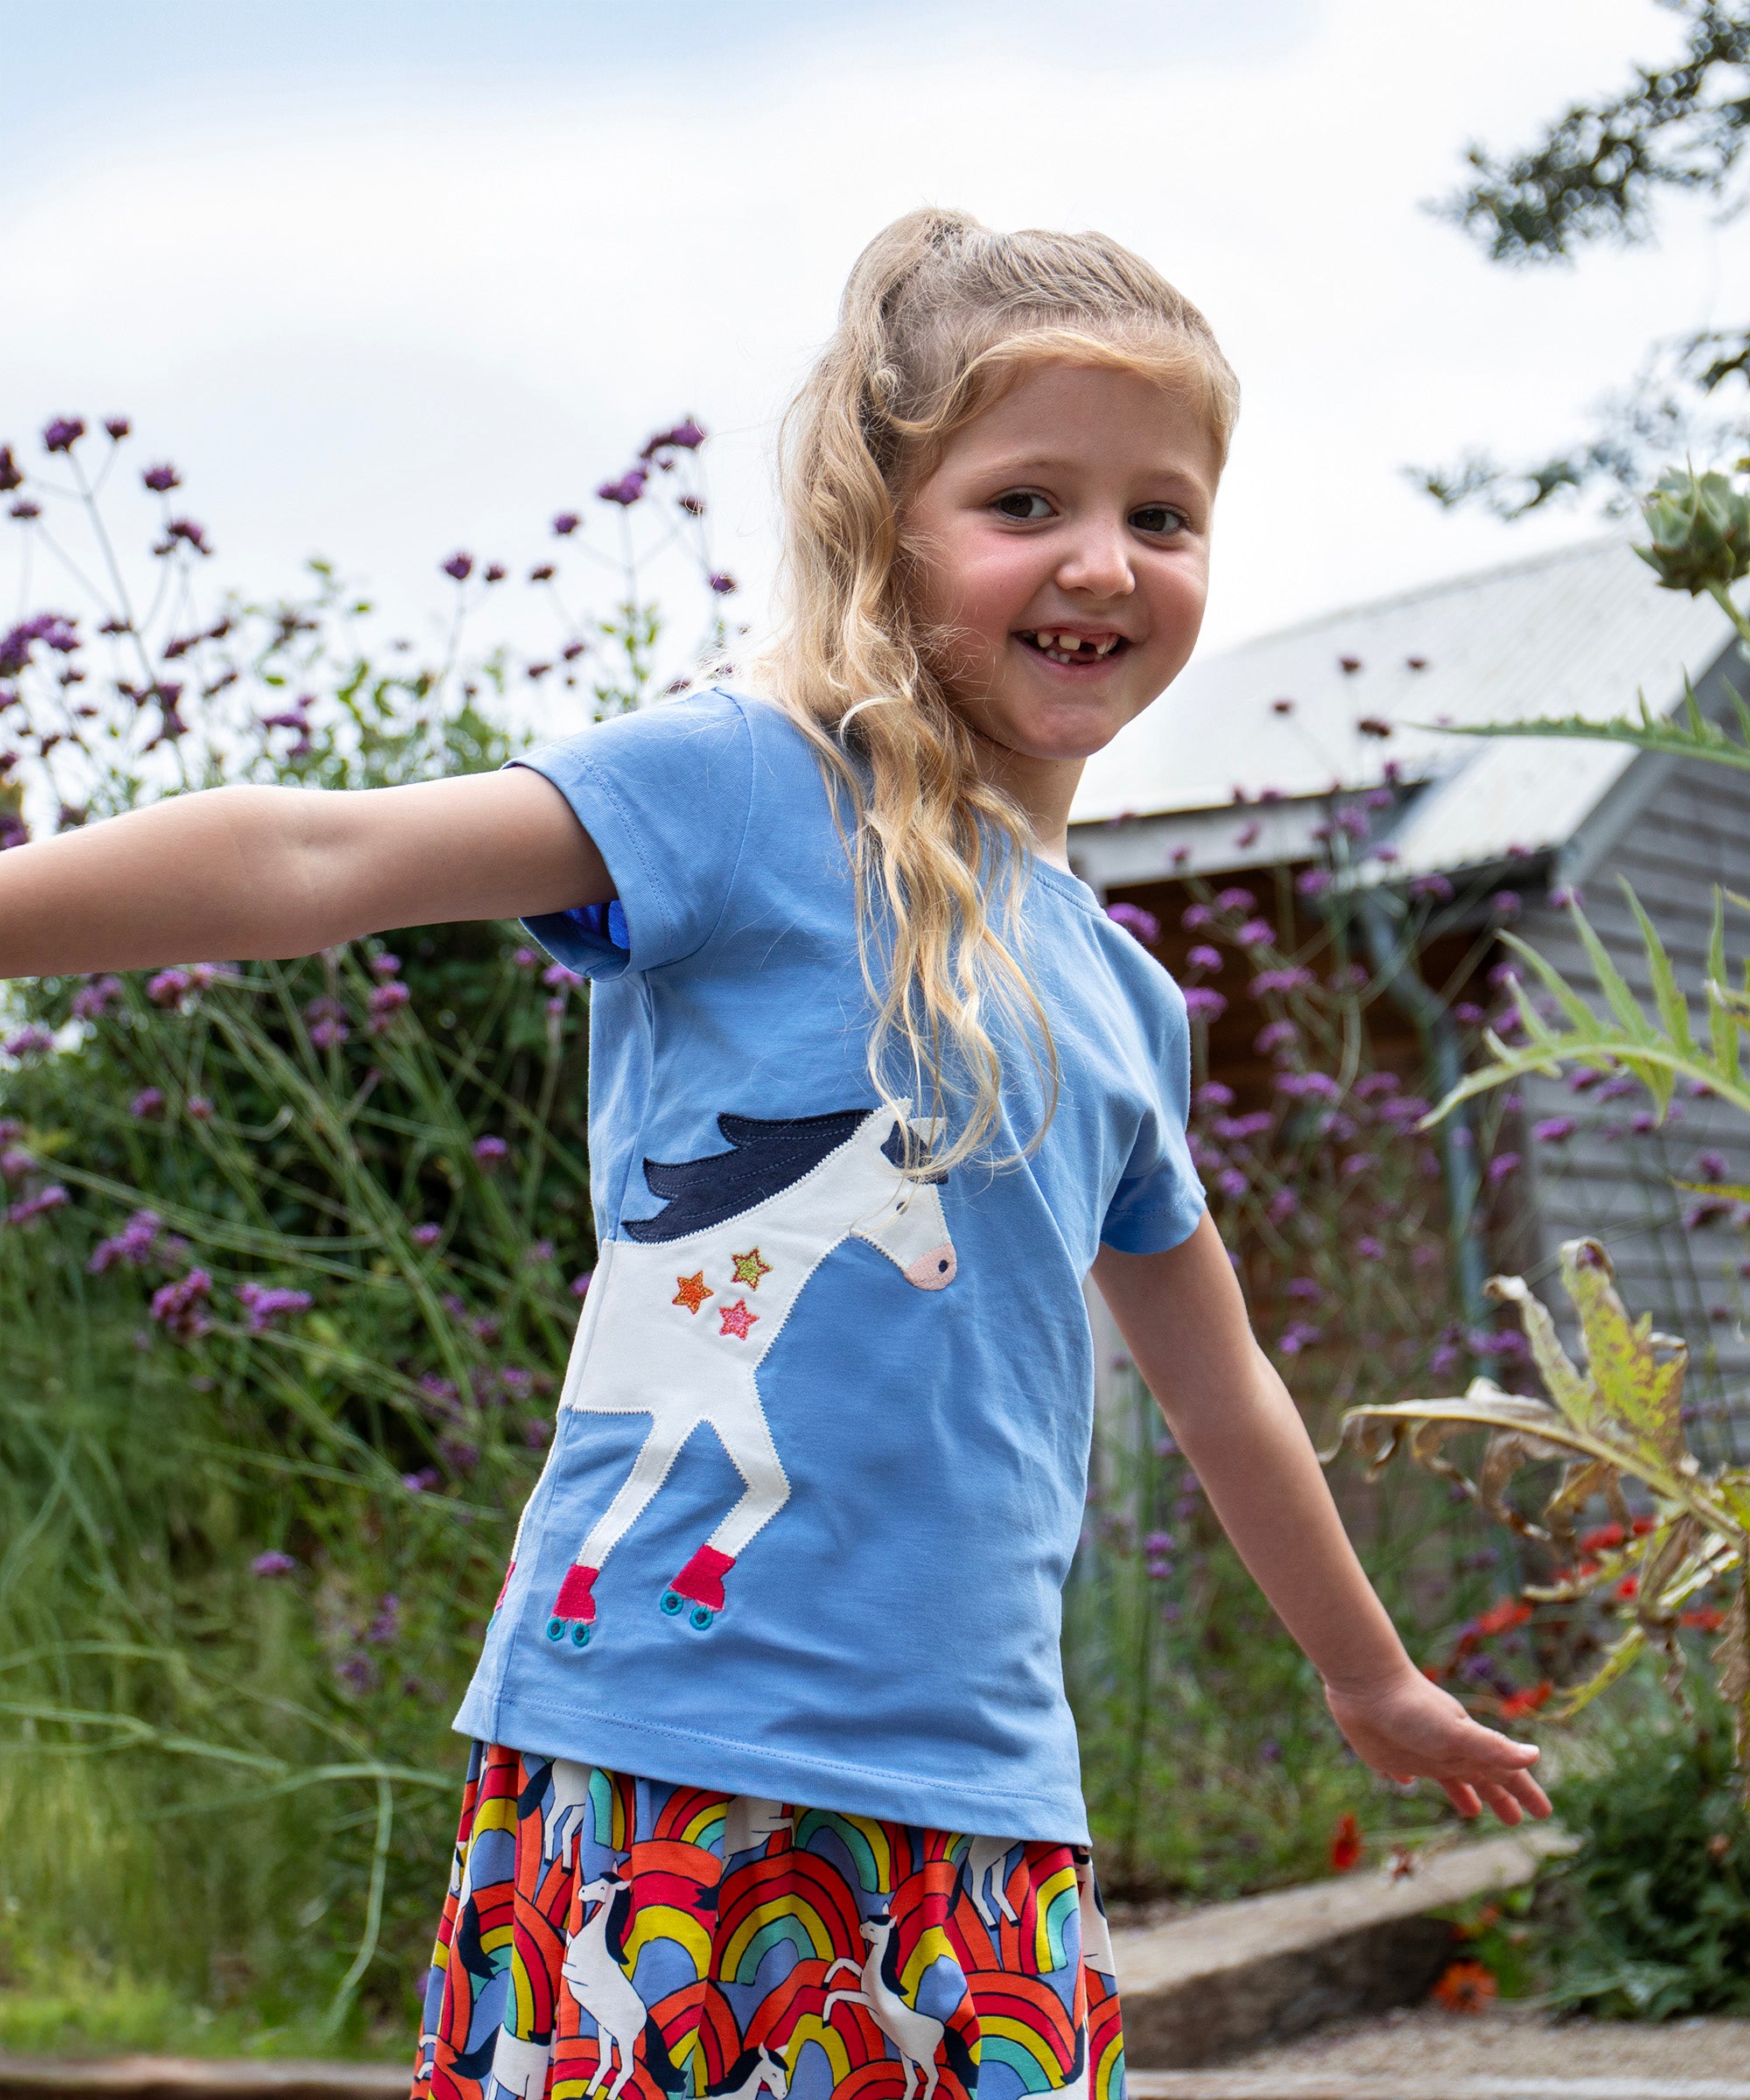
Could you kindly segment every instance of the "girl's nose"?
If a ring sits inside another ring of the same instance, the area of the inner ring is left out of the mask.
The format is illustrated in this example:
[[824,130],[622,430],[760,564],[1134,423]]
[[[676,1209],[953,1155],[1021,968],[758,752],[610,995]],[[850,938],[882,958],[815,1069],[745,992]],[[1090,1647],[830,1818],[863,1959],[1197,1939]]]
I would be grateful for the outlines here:
[[1136,581],[1121,532],[1089,527],[1066,552],[1056,578],[1061,588],[1103,598],[1126,597],[1133,592]]

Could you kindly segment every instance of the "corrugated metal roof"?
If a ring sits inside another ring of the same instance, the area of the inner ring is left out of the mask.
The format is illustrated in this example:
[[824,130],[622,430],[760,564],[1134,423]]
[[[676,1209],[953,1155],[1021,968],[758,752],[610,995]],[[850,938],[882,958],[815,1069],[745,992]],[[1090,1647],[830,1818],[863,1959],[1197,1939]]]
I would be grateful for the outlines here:
[[[1390,761],[1404,781],[1427,781],[1389,831],[1398,874],[1464,867],[1564,845],[1636,756],[1631,747],[1532,738],[1480,743],[1412,724],[1473,724],[1577,713],[1603,719],[1634,710],[1639,692],[1662,712],[1681,701],[1685,668],[1698,682],[1731,640],[1731,627],[1712,601],[1660,589],[1626,538],[1611,536],[1340,612],[1193,663],[1161,699],[1088,763],[1071,816],[1074,826],[1222,808],[1267,792],[1291,801],[1381,783]],[[1357,727],[1362,720],[1391,725],[1383,739]]]

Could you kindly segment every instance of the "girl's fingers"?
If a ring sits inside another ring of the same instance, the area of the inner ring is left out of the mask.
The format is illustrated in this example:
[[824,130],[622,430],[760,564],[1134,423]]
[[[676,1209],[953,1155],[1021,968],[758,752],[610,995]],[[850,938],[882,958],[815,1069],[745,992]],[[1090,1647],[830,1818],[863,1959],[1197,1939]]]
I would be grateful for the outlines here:
[[1469,1821],[1475,1818],[1481,1813],[1481,1805],[1475,1792],[1471,1786],[1461,1781],[1442,1782],[1440,1783],[1459,1815]]
[[1480,1789],[1481,1799],[1500,1822],[1510,1827],[1516,1825],[1523,1819],[1523,1812],[1518,1801],[1505,1787],[1494,1784],[1485,1784]]
[[1532,1816],[1541,1818],[1550,1816],[1553,1812],[1552,1805],[1547,1795],[1528,1772],[1522,1772],[1506,1782],[1514,1796]]

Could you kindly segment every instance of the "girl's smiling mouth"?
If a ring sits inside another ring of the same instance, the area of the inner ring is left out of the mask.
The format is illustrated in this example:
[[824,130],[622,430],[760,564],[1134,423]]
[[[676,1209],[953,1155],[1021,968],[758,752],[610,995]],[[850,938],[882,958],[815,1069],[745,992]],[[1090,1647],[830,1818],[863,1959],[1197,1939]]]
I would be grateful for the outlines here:
[[1127,638],[1110,630],[1076,633],[1067,628],[1047,627],[1018,632],[1017,639],[1032,653],[1056,665],[1091,667],[1107,663],[1130,646]]

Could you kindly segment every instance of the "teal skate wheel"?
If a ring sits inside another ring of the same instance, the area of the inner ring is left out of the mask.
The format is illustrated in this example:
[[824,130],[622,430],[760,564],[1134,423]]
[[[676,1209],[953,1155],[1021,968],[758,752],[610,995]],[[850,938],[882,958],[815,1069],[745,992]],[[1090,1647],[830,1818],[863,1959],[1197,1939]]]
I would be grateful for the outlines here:
[[701,1604],[695,1606],[689,1614],[690,1622],[695,1629],[701,1631],[708,1629],[713,1623],[717,1614],[709,1607]]
[[556,1643],[564,1640],[566,1629],[566,1622],[559,1616],[550,1618],[546,1629],[547,1637],[550,1641]]
[[683,1600],[674,1590],[668,1590],[662,1596],[660,1607],[664,1614],[672,1616],[679,1614],[683,1606]]
[[580,1649],[587,1645],[592,1638],[592,1628],[588,1622],[578,1621],[572,1626],[570,1637],[574,1646]]

